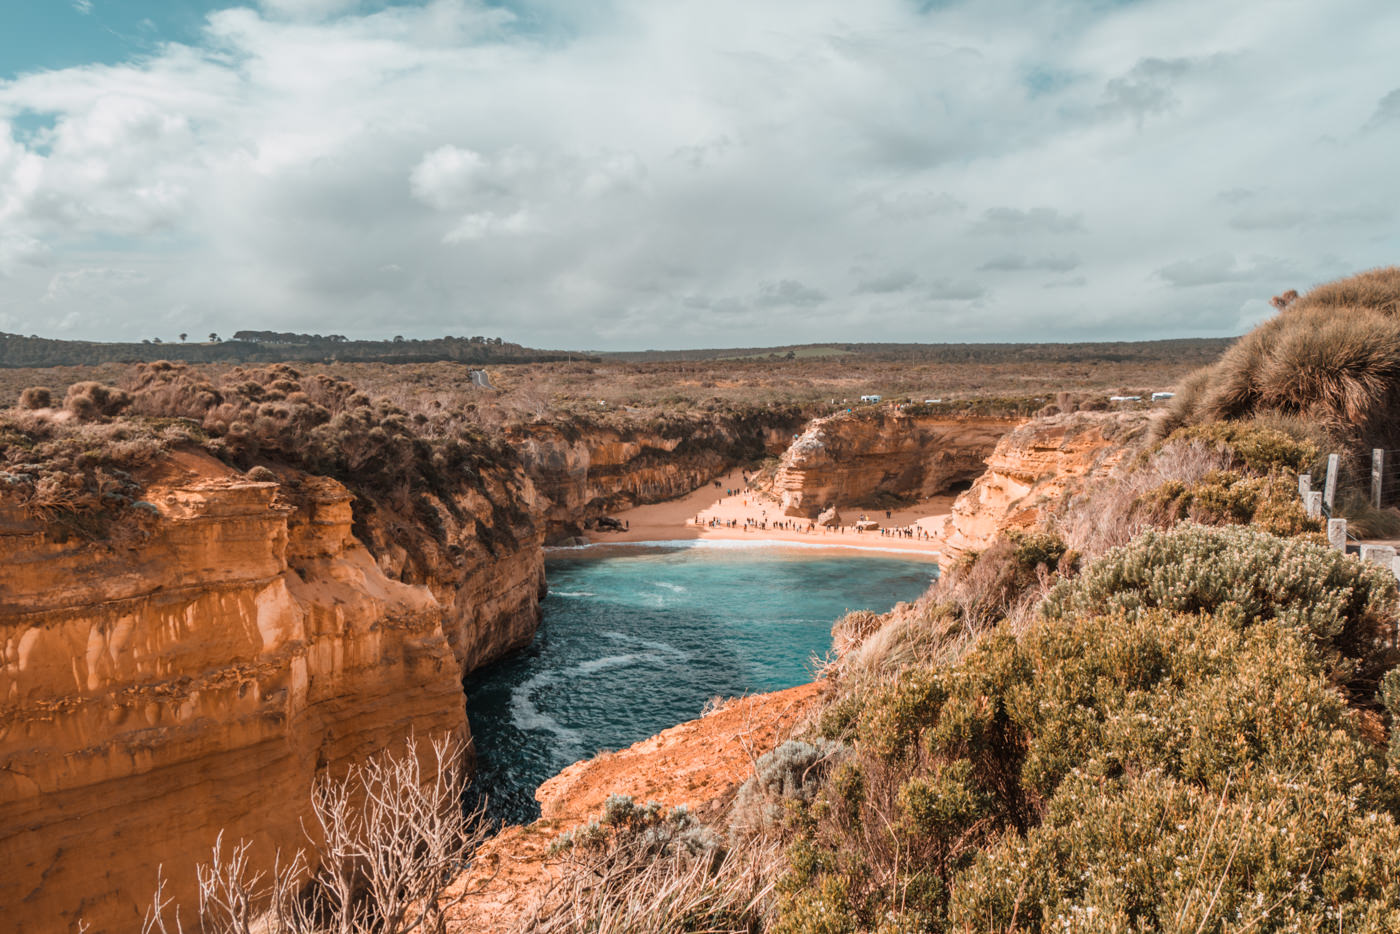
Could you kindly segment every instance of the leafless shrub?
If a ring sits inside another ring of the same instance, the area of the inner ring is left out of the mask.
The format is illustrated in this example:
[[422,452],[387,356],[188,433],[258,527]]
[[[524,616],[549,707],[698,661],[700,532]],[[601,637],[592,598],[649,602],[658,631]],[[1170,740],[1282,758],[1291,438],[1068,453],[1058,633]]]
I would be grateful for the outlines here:
[[411,736],[402,755],[383,753],[351,768],[343,778],[318,780],[312,793],[313,822],[306,830],[310,848],[288,856],[279,851],[272,868],[256,869],[249,858],[251,843],[245,839],[225,852],[222,835],[215,841],[210,860],[196,868],[199,891],[197,909],[188,929],[179,907],[167,895],[163,871],[143,926],[143,934],[356,934],[436,934],[444,929],[445,911],[469,893],[446,895],[447,883],[465,869],[488,829],[479,812],[465,815],[460,802],[465,787],[461,742],[447,736],[433,740],[424,750]]

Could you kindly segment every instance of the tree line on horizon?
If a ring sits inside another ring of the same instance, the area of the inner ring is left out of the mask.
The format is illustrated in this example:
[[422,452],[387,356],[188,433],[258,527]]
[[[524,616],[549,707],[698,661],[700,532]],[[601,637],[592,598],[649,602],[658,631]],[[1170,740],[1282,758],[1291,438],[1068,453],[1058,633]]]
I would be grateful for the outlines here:
[[207,343],[163,342],[159,338],[124,342],[70,341],[0,332],[0,367],[87,366],[109,363],[130,363],[169,360],[198,363],[353,362],[422,363],[447,361],[472,364],[552,362],[579,359],[580,355],[529,348],[494,337],[446,337],[422,340],[397,336],[388,340],[351,340],[342,335],[301,334],[290,332],[240,330],[228,341],[211,332]]

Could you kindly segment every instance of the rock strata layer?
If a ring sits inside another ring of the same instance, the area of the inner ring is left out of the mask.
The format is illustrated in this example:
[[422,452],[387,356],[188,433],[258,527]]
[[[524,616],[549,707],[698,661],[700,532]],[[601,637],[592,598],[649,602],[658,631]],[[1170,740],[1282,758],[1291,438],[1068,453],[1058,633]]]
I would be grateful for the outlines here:
[[[334,480],[278,470],[278,482],[255,482],[201,453],[172,454],[144,493],[157,512],[125,541],[88,542],[0,505],[0,899],[7,931],[71,931],[81,918],[92,932],[136,932],[162,863],[176,900],[193,905],[193,869],[222,829],[226,840],[252,839],[259,862],[278,848],[301,848],[313,781],[417,734],[467,733],[461,682],[463,672],[529,639],[537,622],[542,573],[539,537],[528,515],[509,517],[485,493],[458,497],[454,525],[430,546],[384,510],[355,519],[351,493]],[[377,559],[354,532],[376,541]],[[521,476],[491,482],[527,484]]]
[[814,519],[831,507],[880,507],[889,502],[925,499],[977,478],[999,440],[1023,420],[1011,418],[907,414],[895,409],[849,411],[813,421],[784,453],[770,491],[779,498],[784,514]]
[[1097,476],[1105,476],[1119,463],[1126,452],[1123,436],[1145,426],[1145,416],[1137,413],[1076,413],[1034,419],[1002,437],[989,457],[985,472],[954,502],[944,542],[954,552],[987,548],[997,536],[1011,529],[1031,529],[1064,504],[1066,497]]

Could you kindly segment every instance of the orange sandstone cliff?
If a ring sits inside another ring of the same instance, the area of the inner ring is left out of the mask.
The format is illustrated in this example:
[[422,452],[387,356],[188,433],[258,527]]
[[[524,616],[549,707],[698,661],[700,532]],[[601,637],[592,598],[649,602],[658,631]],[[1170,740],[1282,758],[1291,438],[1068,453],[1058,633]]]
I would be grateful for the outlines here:
[[985,471],[954,503],[945,533],[945,542],[952,552],[983,549],[1007,529],[1031,529],[1059,509],[1068,497],[1096,477],[1106,476],[1128,451],[1123,439],[1146,425],[1147,416],[1140,413],[1081,413],[1036,418],[1001,437],[988,458]]
[[1001,438],[1023,420],[1014,418],[909,414],[888,408],[841,413],[812,421],[784,453],[770,492],[780,499],[784,514],[814,518],[827,507],[878,506],[885,498],[897,500],[924,499],[975,479],[982,473],[985,460]]
[[538,537],[525,514],[520,529],[501,528],[500,505],[463,499],[437,553],[380,513],[361,521],[365,536],[381,541],[379,560],[353,535],[352,495],[334,480],[279,470],[277,482],[253,482],[203,453],[177,452],[146,485],[147,519],[119,541],[87,542],[0,504],[0,889],[6,931],[40,932],[73,930],[80,918],[97,931],[136,932],[162,863],[176,899],[192,904],[194,862],[206,857],[217,833],[253,839],[258,859],[306,843],[301,828],[315,774],[346,766],[397,742],[407,734],[467,733],[461,682],[463,672],[530,638],[536,624],[543,569]]

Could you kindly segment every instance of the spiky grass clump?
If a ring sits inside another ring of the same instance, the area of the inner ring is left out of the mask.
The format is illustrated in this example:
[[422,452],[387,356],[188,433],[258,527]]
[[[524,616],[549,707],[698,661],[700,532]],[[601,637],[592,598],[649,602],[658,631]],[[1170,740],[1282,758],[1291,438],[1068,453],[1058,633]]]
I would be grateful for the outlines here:
[[1400,267],[1379,269],[1317,287],[1233,345],[1214,366],[1187,377],[1158,431],[1164,433],[1186,424],[1245,418],[1269,412],[1299,417],[1315,423],[1340,440],[1361,446],[1400,447],[1400,417],[1396,414],[1400,396]]

